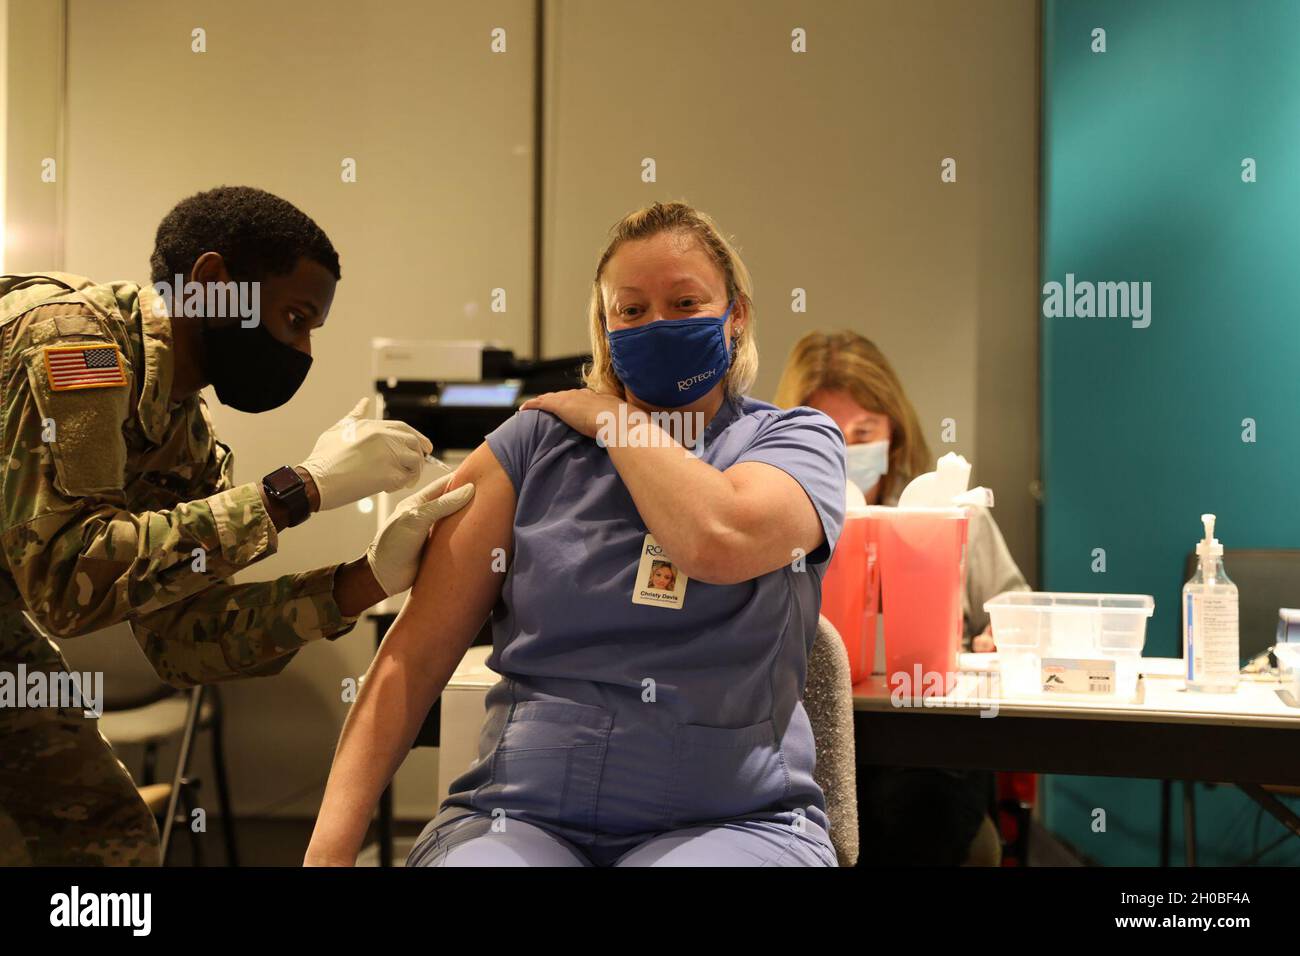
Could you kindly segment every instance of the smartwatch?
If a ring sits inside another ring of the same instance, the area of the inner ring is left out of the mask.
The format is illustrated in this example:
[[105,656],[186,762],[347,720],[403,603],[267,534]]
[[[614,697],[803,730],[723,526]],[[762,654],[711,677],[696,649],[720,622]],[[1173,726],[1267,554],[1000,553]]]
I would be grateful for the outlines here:
[[263,477],[262,482],[263,489],[268,497],[284,505],[289,515],[288,526],[292,527],[303,523],[310,515],[310,503],[304,482],[293,467],[283,466]]

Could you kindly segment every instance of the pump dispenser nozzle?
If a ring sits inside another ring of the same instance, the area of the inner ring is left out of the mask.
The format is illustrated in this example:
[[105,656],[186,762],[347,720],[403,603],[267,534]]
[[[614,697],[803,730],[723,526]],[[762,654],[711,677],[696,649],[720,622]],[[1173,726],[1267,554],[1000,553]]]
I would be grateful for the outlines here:
[[1203,541],[1199,542],[1197,546],[1197,552],[1202,558],[1223,556],[1223,546],[1214,536],[1216,518],[1215,514],[1204,514],[1200,517],[1203,523],[1205,536]]
[[1199,558],[1203,574],[1210,578],[1214,575],[1217,562],[1223,555],[1223,547],[1219,540],[1214,537],[1216,518],[1215,514],[1204,514],[1200,517],[1203,523],[1205,536],[1203,540],[1197,544],[1196,551]]

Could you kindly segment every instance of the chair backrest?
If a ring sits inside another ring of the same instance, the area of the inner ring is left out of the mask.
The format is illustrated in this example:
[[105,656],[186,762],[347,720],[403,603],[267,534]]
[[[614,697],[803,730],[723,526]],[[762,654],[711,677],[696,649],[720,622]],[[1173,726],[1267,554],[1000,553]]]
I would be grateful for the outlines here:
[[853,866],[857,861],[859,849],[852,687],[848,655],[840,635],[825,617],[819,617],[818,626],[809,660],[804,700],[816,743],[815,778],[825,796],[831,828],[831,839],[841,866]]
[[[121,624],[73,638],[54,639],[73,673],[98,672],[103,674],[103,704],[105,712],[126,710],[147,705],[176,693],[176,689],[161,680],[145,655],[127,624]],[[36,626],[29,616],[29,626]]]
[[[1243,660],[1247,660],[1263,652],[1275,642],[1279,608],[1300,608],[1300,549],[1225,549],[1223,560],[1228,578],[1238,586],[1240,651]],[[1189,580],[1196,568],[1197,557],[1193,551],[1186,556],[1183,581]],[[1181,647],[1182,609],[1178,614]]]

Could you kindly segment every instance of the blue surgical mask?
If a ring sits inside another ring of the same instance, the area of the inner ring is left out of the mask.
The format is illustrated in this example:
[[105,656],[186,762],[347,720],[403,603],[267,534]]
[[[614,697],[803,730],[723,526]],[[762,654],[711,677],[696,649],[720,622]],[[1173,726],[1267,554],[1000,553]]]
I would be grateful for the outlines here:
[[660,408],[674,408],[689,404],[702,397],[721,380],[729,368],[731,359],[725,336],[725,324],[734,303],[734,299],[721,317],[700,316],[682,319],[662,319],[632,328],[610,331],[608,337],[612,363],[623,385],[641,401]]
[[888,471],[889,440],[881,440],[871,442],[851,444],[846,447],[846,462],[847,476],[864,494],[869,493],[876,484]]

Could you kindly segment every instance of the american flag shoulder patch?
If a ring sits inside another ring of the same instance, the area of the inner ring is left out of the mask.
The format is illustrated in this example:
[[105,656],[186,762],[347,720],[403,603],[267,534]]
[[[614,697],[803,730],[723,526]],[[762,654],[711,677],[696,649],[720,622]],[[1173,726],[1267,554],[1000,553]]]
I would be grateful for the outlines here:
[[53,391],[126,386],[127,382],[119,350],[115,344],[90,343],[76,346],[48,346],[43,350],[49,386]]

